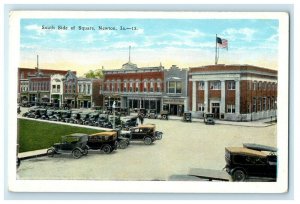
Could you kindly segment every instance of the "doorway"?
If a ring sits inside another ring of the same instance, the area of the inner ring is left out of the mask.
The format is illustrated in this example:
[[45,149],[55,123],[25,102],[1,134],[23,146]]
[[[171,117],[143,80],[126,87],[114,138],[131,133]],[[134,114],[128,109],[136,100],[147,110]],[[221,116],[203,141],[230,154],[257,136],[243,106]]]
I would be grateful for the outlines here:
[[220,103],[214,102],[212,102],[211,105],[211,113],[215,114],[214,115],[214,118],[219,118],[220,116]]

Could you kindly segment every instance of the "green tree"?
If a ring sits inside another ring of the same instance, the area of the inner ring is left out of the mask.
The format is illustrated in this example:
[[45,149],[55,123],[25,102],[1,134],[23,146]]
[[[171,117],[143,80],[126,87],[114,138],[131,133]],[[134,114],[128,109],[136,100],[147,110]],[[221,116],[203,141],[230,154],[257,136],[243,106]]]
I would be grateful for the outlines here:
[[96,78],[100,79],[103,78],[103,73],[101,69],[98,69],[94,70],[90,70],[86,73],[83,75],[87,78]]

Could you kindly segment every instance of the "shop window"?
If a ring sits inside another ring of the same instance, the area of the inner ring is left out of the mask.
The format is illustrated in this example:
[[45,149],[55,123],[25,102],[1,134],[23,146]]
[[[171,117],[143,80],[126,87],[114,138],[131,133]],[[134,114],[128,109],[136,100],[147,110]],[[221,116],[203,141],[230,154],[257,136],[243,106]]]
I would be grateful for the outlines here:
[[198,104],[198,111],[200,111],[204,112],[204,104],[200,104],[202,103]]

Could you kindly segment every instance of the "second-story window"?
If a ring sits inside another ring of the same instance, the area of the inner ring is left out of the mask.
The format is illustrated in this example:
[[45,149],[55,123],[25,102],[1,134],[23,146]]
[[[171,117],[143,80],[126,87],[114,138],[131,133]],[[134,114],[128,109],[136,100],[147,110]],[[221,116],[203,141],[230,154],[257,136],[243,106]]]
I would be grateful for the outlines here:
[[82,91],[81,88],[82,90],[82,85],[79,85],[79,93],[83,92]]
[[123,87],[124,92],[127,92],[127,82],[124,82],[124,89]]
[[147,82],[148,81],[144,81],[144,86],[143,91],[146,92],[148,91]]
[[159,80],[157,83],[157,92],[161,92],[161,84]]
[[200,81],[199,83],[198,90],[204,90],[205,85],[204,81]]
[[139,82],[136,82],[135,87],[135,92],[139,92]]
[[154,84],[152,80],[150,83],[150,92],[154,92]]
[[220,90],[221,88],[221,82],[219,81],[211,81],[210,84],[210,89],[213,90]]
[[90,84],[88,84],[87,87],[87,94],[92,94],[89,92],[91,92],[90,88]]
[[235,81],[228,81],[227,84],[227,89],[230,90],[235,90]]

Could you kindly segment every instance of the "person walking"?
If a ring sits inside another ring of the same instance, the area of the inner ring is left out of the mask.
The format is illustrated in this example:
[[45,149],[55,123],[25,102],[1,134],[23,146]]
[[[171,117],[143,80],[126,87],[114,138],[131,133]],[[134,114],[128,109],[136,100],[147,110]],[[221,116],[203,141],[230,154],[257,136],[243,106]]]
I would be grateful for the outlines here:
[[141,124],[143,124],[144,120],[143,114],[140,112],[138,116],[139,119]]

